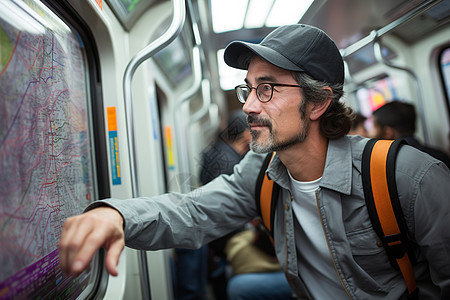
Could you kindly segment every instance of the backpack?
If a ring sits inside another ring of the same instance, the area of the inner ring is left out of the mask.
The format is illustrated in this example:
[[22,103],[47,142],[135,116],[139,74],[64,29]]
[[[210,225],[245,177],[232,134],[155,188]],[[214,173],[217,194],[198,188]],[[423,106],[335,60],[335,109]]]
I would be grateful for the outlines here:
[[[416,261],[408,237],[407,228],[398,197],[395,176],[395,165],[397,153],[402,144],[406,144],[405,140],[386,140],[370,139],[366,145],[363,152],[361,169],[364,193],[366,204],[373,227],[383,244],[392,266],[396,269],[401,271],[408,289],[408,299],[418,299],[418,293],[412,265]],[[275,153],[271,153],[266,156],[258,176],[255,190],[257,211],[264,225],[273,239],[273,229],[276,204],[280,187],[266,175],[266,171]]]

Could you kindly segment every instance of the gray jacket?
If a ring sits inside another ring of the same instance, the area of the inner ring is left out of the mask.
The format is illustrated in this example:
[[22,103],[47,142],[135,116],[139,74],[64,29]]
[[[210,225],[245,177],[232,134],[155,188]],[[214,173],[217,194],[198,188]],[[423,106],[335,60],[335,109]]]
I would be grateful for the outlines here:
[[[361,161],[362,151],[368,139],[348,136],[329,142],[325,169],[316,196],[324,232],[337,275],[350,299],[404,299],[406,287],[401,273],[393,268],[371,225],[363,194],[361,178]],[[106,203],[119,210],[125,221],[126,246],[135,248],[152,250],[175,247],[196,248],[240,227],[257,215],[254,196],[256,179],[265,155],[249,152],[230,176],[220,176],[209,184],[186,195],[173,193],[149,198],[140,198],[127,201],[110,199],[94,203],[91,207]],[[398,154],[396,172],[398,192],[404,215],[413,241],[418,262],[414,267],[416,278],[422,299],[450,299],[450,172],[444,164],[409,146],[403,146]],[[292,211],[289,178],[286,169],[276,156],[268,169],[269,176],[280,185],[281,190],[275,216],[274,237],[277,256],[291,286],[299,298],[310,298],[298,274],[297,251],[294,226],[298,226]]]

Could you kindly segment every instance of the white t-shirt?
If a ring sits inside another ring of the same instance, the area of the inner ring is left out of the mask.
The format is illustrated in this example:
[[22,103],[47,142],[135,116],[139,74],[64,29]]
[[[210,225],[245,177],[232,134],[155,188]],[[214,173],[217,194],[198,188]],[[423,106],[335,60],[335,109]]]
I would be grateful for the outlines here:
[[340,283],[331,258],[321,222],[315,194],[315,191],[319,186],[321,178],[310,182],[303,182],[297,181],[289,174],[291,181],[291,187],[294,199],[292,205],[295,215],[300,226],[296,226],[296,246],[297,250],[299,275],[302,279],[314,299],[348,299],[348,296]]

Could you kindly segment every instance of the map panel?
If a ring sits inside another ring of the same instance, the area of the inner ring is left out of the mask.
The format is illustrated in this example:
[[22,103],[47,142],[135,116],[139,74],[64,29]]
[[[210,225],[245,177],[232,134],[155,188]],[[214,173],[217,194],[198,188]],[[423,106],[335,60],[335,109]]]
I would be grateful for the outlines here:
[[75,298],[88,285],[90,273],[86,272],[74,280],[62,274],[58,266],[58,246],[63,224],[66,218],[80,213],[95,198],[92,167],[91,136],[89,126],[86,74],[83,46],[77,35],[48,10],[38,4],[31,8],[20,2],[15,3],[0,0],[0,95],[0,286],[0,299],[30,298],[37,299]]

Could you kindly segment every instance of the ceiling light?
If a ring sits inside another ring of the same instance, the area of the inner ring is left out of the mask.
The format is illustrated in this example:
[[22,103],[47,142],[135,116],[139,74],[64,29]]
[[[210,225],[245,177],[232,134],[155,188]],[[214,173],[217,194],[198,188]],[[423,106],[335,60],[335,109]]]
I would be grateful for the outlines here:
[[248,0],[211,0],[211,10],[213,26],[213,31],[217,33],[235,30],[242,29],[244,22],[244,18],[247,10]]
[[272,7],[274,0],[250,0],[246,17],[244,24],[245,28],[256,28],[263,27],[266,20],[268,14]]
[[233,90],[238,84],[243,84],[246,76],[247,71],[231,67],[226,64],[223,58],[225,49],[221,49],[217,51],[218,71],[220,78],[220,85],[223,90]]
[[268,27],[277,27],[279,26],[298,23],[309,7],[310,7],[314,0],[277,0],[274,4],[265,24]]

